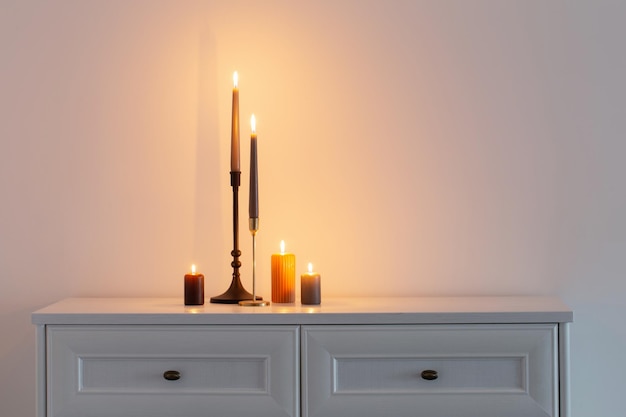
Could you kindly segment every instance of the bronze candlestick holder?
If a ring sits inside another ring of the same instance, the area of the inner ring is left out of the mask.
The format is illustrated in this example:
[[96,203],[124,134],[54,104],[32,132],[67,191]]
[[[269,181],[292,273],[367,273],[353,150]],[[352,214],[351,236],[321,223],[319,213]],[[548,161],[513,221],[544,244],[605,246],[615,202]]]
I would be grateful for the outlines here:
[[239,248],[238,231],[239,227],[238,217],[238,192],[240,184],[241,171],[230,172],[231,180],[231,184],[233,191],[233,239],[234,247],[231,253],[233,260],[230,265],[233,267],[232,281],[227,291],[220,295],[211,298],[210,303],[232,304],[236,304],[243,300],[253,300],[253,294],[249,293],[243,286],[241,282],[239,269],[241,265],[239,258],[241,255]]

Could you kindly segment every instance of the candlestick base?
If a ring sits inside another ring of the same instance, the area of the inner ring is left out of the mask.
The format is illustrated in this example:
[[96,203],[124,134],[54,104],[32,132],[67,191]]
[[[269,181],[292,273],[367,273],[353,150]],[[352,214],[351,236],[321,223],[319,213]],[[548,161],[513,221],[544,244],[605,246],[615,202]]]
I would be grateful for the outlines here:
[[[236,304],[241,301],[248,300],[252,301],[252,295],[241,285],[241,281],[237,279],[230,284],[230,288],[224,293],[211,298],[211,303],[222,304]],[[256,300],[262,300],[263,297],[256,296]]]
[[[236,304],[241,301],[248,300],[253,301],[253,295],[246,290],[241,283],[240,278],[234,278],[228,290],[219,296],[211,297],[210,301],[211,303],[232,304]],[[262,297],[256,295],[256,300],[262,300]]]
[[271,302],[263,300],[257,300],[259,299],[256,300],[243,300],[239,302],[240,307],[241,306],[256,307],[263,306],[269,306]]

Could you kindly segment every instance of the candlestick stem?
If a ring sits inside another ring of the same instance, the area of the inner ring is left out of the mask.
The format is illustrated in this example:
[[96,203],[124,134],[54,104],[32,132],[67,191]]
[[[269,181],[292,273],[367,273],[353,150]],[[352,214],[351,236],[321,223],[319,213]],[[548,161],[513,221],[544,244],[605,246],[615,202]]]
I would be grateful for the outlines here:
[[230,180],[233,191],[233,250],[230,255],[234,257],[231,265],[233,268],[232,280],[229,289],[221,295],[210,298],[210,303],[237,304],[240,300],[253,300],[253,295],[248,292],[243,286],[241,282],[239,269],[241,265],[239,258],[241,255],[239,248],[239,241],[238,236],[239,224],[238,220],[239,216],[238,211],[238,191],[240,184],[241,171],[231,171],[230,176]]
[[253,285],[253,295],[252,299],[240,301],[238,305],[245,306],[251,306],[255,307],[262,306],[269,306],[271,302],[262,300],[262,297],[257,297],[256,294],[256,234],[259,228],[259,218],[249,218],[249,226],[252,237],[252,259],[253,269],[252,275]]
[[252,275],[253,289],[253,293],[252,291],[253,296],[252,300],[256,300],[256,230],[252,231],[252,264],[253,268]]

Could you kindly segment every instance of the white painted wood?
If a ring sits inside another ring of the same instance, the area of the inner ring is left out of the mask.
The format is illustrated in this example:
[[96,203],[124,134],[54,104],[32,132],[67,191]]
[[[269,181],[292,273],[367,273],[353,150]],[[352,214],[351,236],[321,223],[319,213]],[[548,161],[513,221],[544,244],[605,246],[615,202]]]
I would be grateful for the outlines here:
[[206,304],[202,306],[184,306],[182,298],[69,298],[33,313],[32,319],[35,324],[267,324],[372,324],[433,324],[456,323],[517,323],[568,322],[573,319],[571,310],[556,297],[436,297],[414,298],[382,298],[325,298],[321,306],[305,306],[298,304],[275,304],[261,308],[248,308],[227,304]]
[[36,328],[36,379],[37,377],[36,386],[37,393],[36,404],[36,413],[37,417],[46,417],[46,392],[47,388],[46,381],[47,368],[46,363],[46,326],[42,325],[37,325]]
[[[492,415],[533,417],[538,416],[569,417],[569,354],[568,323],[574,319],[571,310],[555,297],[437,297],[429,298],[326,298],[321,306],[275,304],[269,307],[253,308],[219,304],[184,306],[179,298],[69,298],[32,313],[38,336],[38,417],[124,417],[267,416],[407,416],[488,417]],[[441,378],[430,385],[419,379],[414,387],[403,388],[408,379],[405,368],[435,366],[445,375],[456,374],[453,380]],[[183,369],[183,379],[174,382],[162,380],[162,371],[169,367]],[[366,328],[377,330],[372,340],[357,335]],[[335,335],[317,347],[319,335]],[[299,394],[301,389],[305,400],[301,412]],[[544,364],[543,373],[537,371],[538,362]],[[487,404],[494,413],[484,413]],[[535,350],[529,347],[541,339]],[[538,408],[528,410],[533,401]]]
[[[558,347],[556,342],[557,328],[555,324],[509,325],[374,326],[303,326],[303,395],[303,417],[361,416],[380,417],[380,404],[389,403],[387,413],[396,417],[446,417],[455,415],[489,417],[538,417],[557,415],[558,385],[554,383],[559,370],[554,360]],[[426,369],[438,370],[439,379],[427,382],[419,374]]]
[[[298,415],[299,355],[296,326],[263,326],[232,328],[209,326],[55,326],[48,328],[48,358],[49,362],[48,383],[50,393],[48,415],[52,417],[124,417],[135,415],[160,417],[213,415],[238,417],[253,411],[255,416],[277,417]],[[182,377],[176,381],[167,381],[162,375],[169,370],[179,371]]]
[[560,351],[559,359],[560,379],[559,377],[560,389],[560,417],[570,417],[571,413],[570,408],[570,341],[570,329],[570,323],[559,323],[559,353]]

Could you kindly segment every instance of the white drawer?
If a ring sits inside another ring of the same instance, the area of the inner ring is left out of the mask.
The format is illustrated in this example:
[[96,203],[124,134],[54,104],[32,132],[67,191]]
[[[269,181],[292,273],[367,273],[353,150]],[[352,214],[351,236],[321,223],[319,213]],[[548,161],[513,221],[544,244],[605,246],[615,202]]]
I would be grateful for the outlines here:
[[272,417],[298,415],[299,349],[297,326],[73,326],[48,326],[48,415],[52,417],[151,417],[242,416],[254,411],[254,415]]
[[441,325],[391,326],[303,326],[303,395],[303,417],[378,417],[382,416],[405,417],[531,417],[558,416],[558,405],[554,399],[558,397],[557,326],[550,324],[517,324],[513,325]]

